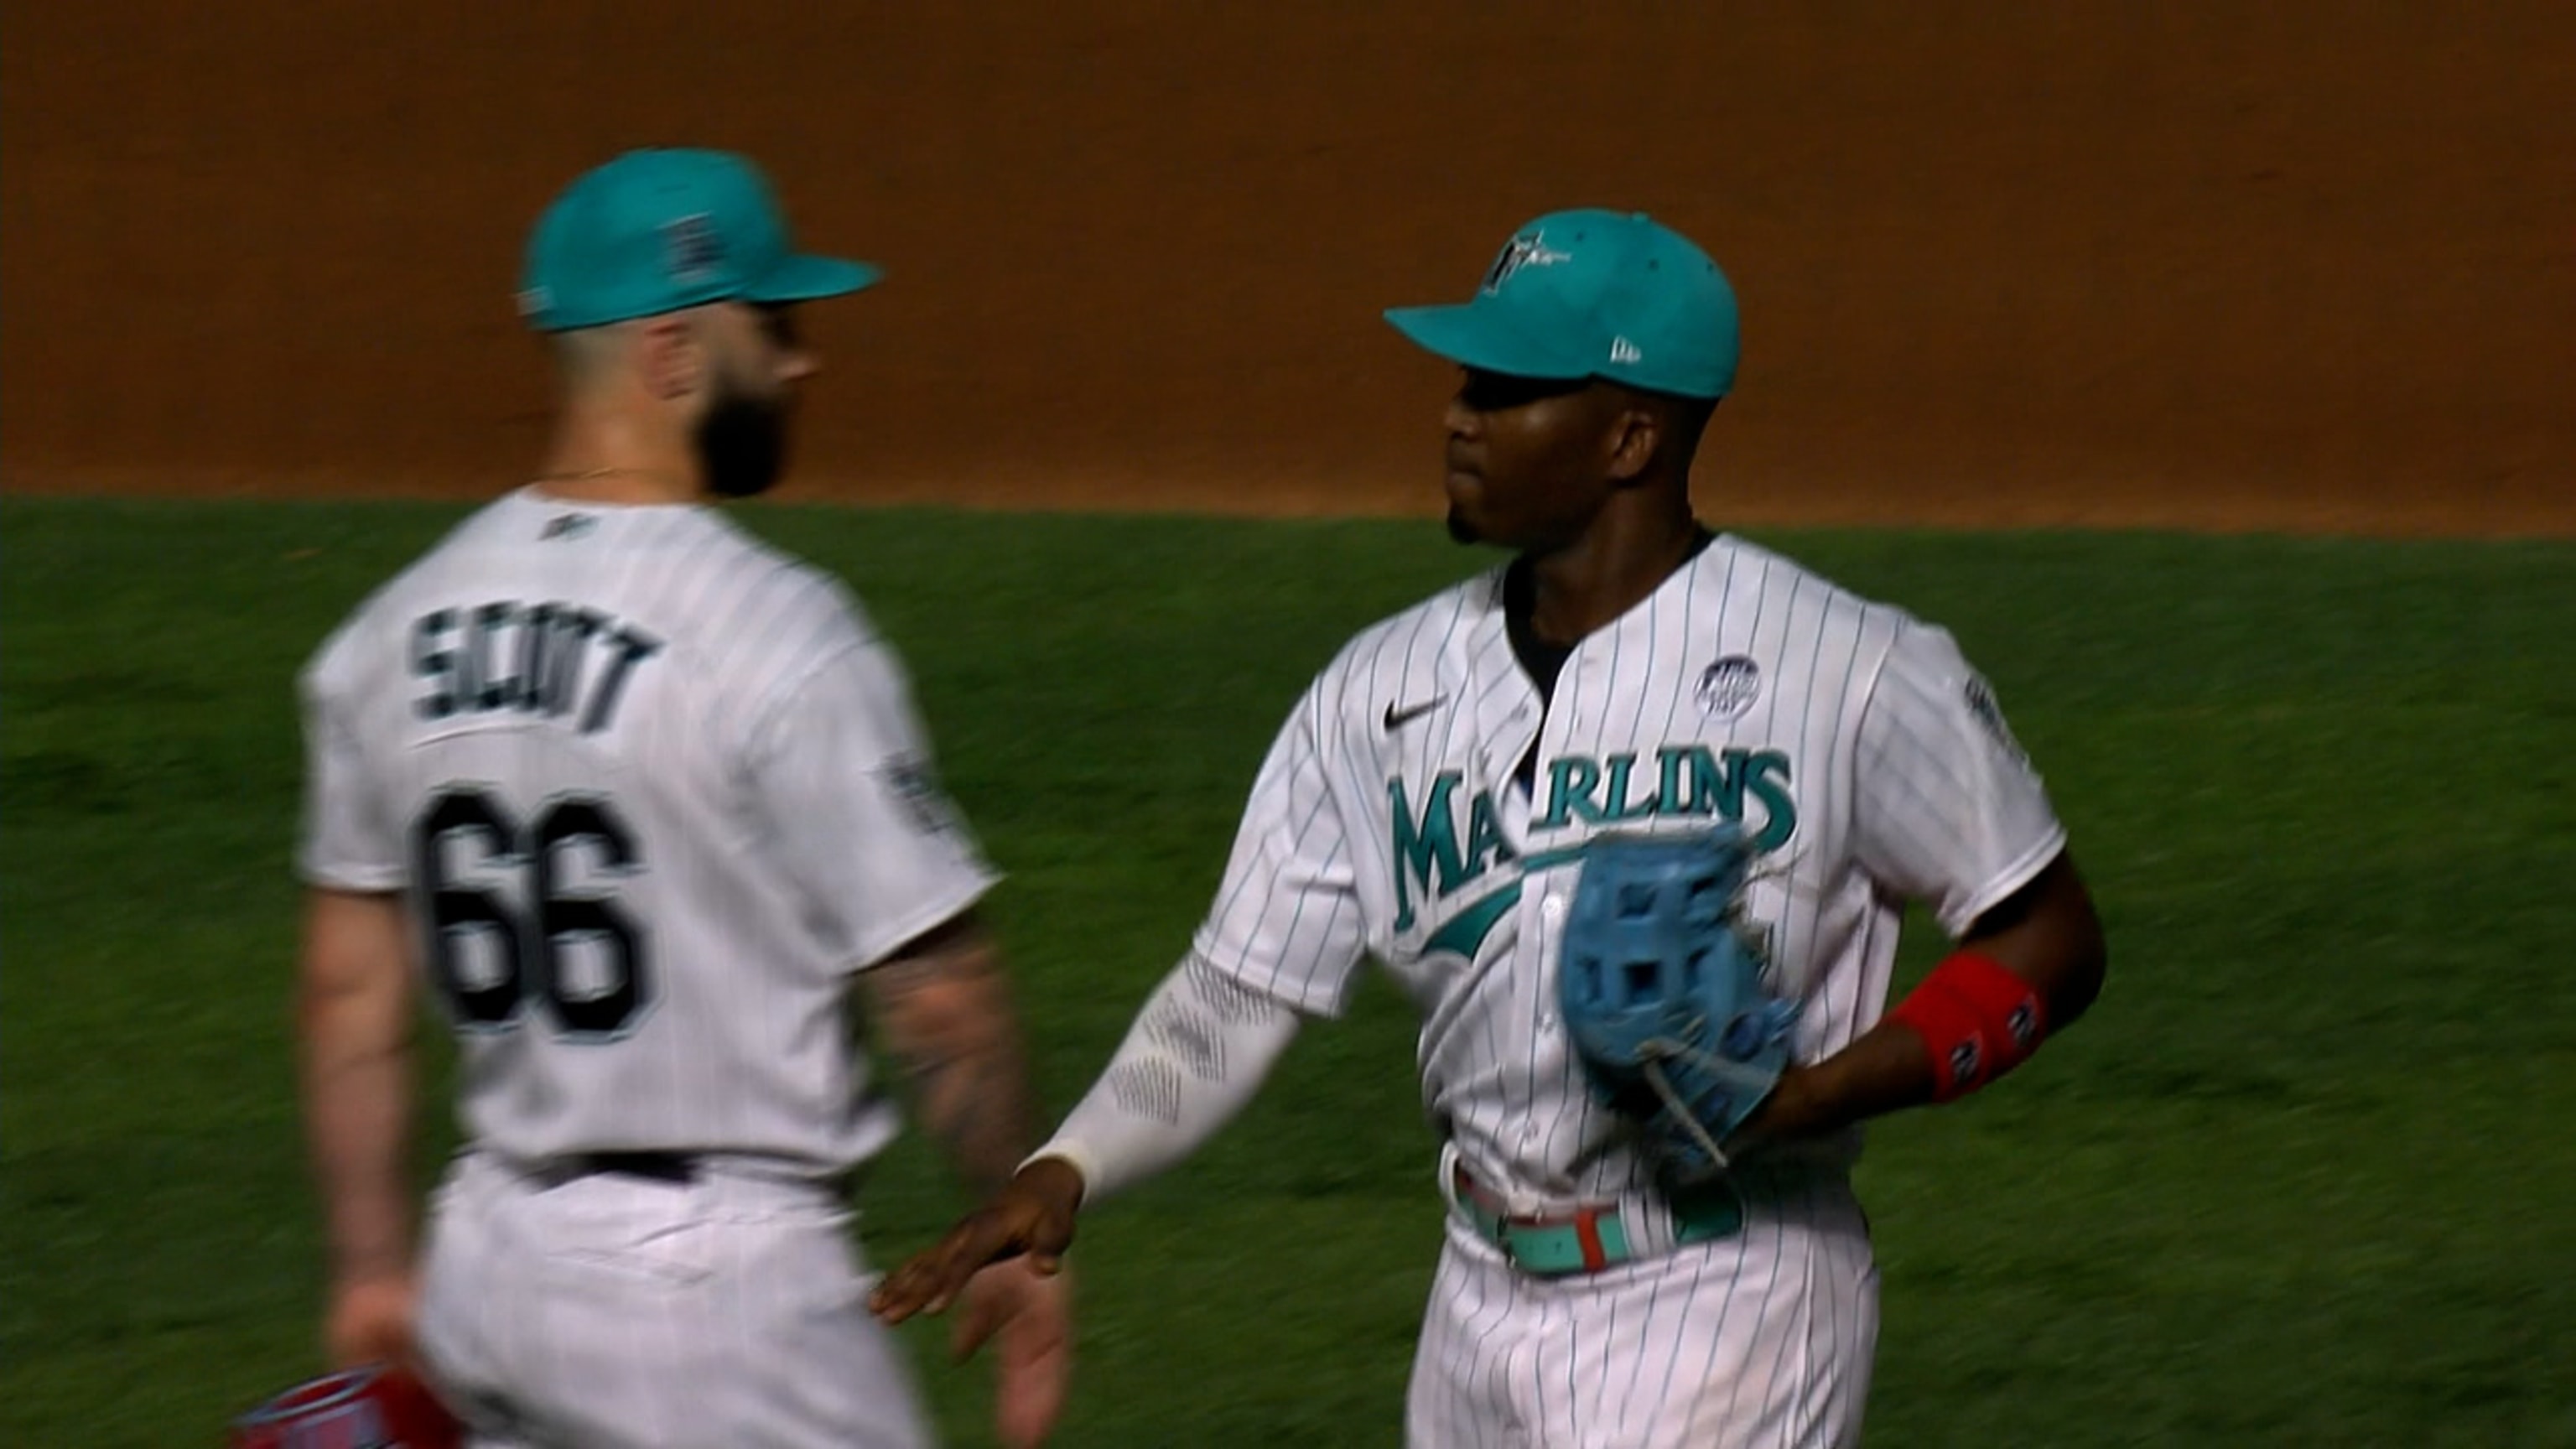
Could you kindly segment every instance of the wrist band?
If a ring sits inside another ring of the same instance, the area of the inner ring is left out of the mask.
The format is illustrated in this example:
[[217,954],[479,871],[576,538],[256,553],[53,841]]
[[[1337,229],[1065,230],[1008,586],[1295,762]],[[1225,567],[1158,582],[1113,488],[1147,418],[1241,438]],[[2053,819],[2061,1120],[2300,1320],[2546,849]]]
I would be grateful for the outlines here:
[[1924,1039],[1936,1076],[1935,1101],[1949,1101],[1986,1085],[2029,1058],[2045,1035],[2045,1006],[2032,986],[1993,959],[1970,951],[1958,951],[1941,961],[1889,1015],[1916,1030]]

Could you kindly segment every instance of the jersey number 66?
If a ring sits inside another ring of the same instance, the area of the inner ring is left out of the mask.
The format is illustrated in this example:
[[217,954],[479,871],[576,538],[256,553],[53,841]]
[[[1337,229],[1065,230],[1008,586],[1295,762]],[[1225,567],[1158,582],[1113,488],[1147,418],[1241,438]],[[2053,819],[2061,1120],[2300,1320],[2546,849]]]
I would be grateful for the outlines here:
[[[605,873],[630,874],[640,867],[632,834],[608,800],[595,797],[560,798],[524,823],[485,788],[459,785],[433,796],[412,827],[414,893],[423,922],[428,971],[459,1025],[495,1030],[516,1026],[532,1000],[566,1038],[610,1039],[626,1031],[650,1005],[652,985],[645,931],[609,895],[569,890],[562,876],[565,855],[586,850]],[[452,859],[450,843],[472,850],[461,862]]]

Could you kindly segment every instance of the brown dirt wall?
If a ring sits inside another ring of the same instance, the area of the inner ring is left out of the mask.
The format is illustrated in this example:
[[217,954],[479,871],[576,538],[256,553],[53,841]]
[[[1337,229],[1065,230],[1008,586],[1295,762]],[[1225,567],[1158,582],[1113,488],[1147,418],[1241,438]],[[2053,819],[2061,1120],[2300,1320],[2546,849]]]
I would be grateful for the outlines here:
[[1517,221],[1564,204],[1648,209],[1704,241],[1743,295],[1746,365],[1704,458],[1703,511],[1732,521],[2061,524],[2576,536],[2576,7],[2558,0],[2404,4],[1971,0],[1233,5],[681,3],[675,0],[419,4],[95,0],[10,7],[0,48],[0,485],[15,490],[487,493],[514,480],[541,444],[547,375],[510,309],[520,239],[548,195],[575,171],[631,144],[713,144],[751,151],[772,171],[807,243],[883,261],[886,287],[812,310],[833,370],[814,385],[795,497],[1311,512],[1432,512],[1444,370],[1383,326],[1383,306],[1461,298]]

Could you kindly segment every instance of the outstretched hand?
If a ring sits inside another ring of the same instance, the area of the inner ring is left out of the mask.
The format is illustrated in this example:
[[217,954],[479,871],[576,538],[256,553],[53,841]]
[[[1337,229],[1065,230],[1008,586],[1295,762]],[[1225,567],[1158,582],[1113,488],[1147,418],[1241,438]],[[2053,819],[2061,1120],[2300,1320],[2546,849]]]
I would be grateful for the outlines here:
[[1071,1275],[1058,1271],[1038,1272],[1033,1259],[1027,1257],[991,1265],[973,1274],[964,1289],[951,1334],[952,1354],[962,1363],[988,1340],[995,1344],[995,1423],[998,1440],[1011,1449],[1036,1449],[1051,1432],[1067,1400],[1072,1367]]
[[936,1245],[916,1255],[886,1277],[870,1297],[870,1309],[887,1324],[900,1324],[921,1311],[943,1313],[981,1269],[1007,1259],[1026,1256],[1029,1269],[1042,1276],[1056,1274],[1073,1239],[1075,1218],[1085,1186],[1079,1174],[1067,1161],[1044,1157],[1025,1167],[984,1207],[964,1218]]

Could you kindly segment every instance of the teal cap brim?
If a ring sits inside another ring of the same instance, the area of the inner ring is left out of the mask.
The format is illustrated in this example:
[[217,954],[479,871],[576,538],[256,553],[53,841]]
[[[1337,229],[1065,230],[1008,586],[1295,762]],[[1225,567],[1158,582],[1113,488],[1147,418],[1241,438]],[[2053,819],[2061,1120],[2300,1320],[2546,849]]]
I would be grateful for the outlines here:
[[745,300],[760,303],[782,303],[807,301],[848,294],[872,286],[882,278],[882,269],[870,263],[811,255],[792,255],[743,292]]
[[1392,308],[1384,313],[1386,320],[1413,342],[1434,354],[1464,366],[1512,376],[1570,380],[1588,377],[1595,370],[1589,360],[1570,358],[1560,350],[1525,335],[1505,321],[1498,309],[1468,304]]

